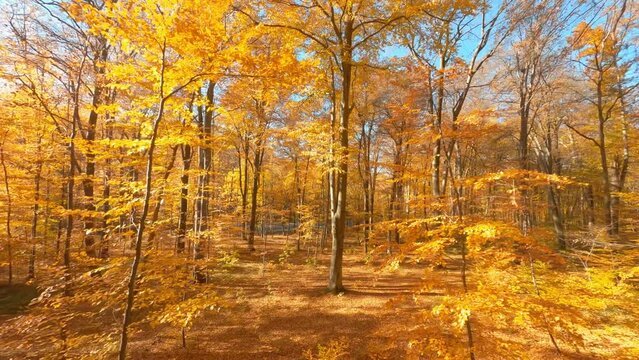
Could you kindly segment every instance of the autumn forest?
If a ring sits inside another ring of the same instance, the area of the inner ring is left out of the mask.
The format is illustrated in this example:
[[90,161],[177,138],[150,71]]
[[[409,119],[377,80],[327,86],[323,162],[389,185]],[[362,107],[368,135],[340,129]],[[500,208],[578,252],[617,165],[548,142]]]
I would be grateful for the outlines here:
[[0,0],[0,359],[639,359],[639,2],[625,0]]

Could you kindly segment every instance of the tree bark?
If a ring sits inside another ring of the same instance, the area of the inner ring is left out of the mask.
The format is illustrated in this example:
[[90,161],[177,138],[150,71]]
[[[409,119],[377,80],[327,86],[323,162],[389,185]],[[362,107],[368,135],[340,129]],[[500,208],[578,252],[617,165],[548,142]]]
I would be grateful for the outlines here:
[[[614,175],[611,185],[613,192],[618,193],[624,191],[630,156],[629,130],[629,126],[626,114],[626,110],[625,95],[622,87],[623,79],[618,74],[617,81],[617,90],[620,107],[620,117],[622,125],[622,138],[623,148],[621,156],[615,156],[613,163]],[[621,202],[620,198],[617,194],[613,194],[611,198],[611,222],[612,232],[616,234],[620,232],[620,220]],[[615,61],[615,66],[618,67],[616,60]]]
[[346,200],[347,193],[349,142],[348,132],[350,115],[352,110],[351,103],[352,77],[352,54],[353,32],[354,21],[351,17],[345,21],[345,25],[343,37],[344,43],[342,50],[342,88],[341,111],[338,133],[340,150],[339,148],[338,171],[333,177],[332,194],[334,199],[331,217],[332,230],[332,249],[329,273],[329,279],[328,290],[335,294],[342,292],[344,289],[342,282],[342,266],[345,234]]
[[260,178],[262,170],[262,164],[264,153],[264,149],[262,149],[262,144],[261,139],[256,142],[256,147],[254,155],[254,161],[253,163],[254,167],[252,183],[251,204],[249,224],[248,247],[249,251],[255,251],[254,242],[255,244],[255,238],[257,214],[257,206],[258,194],[260,183]]
[[181,145],[181,151],[183,166],[183,171],[181,177],[181,181],[180,204],[178,226],[176,246],[177,252],[179,255],[185,252],[185,243],[187,226],[188,212],[189,177],[189,172],[191,167],[192,155],[192,147],[188,144]]
[[[433,123],[436,138],[434,143],[432,163],[431,176],[431,182],[432,194],[437,202],[441,196],[440,173],[441,163],[442,141],[443,100],[444,96],[445,78],[447,62],[446,54],[440,54],[440,63],[438,71],[440,78],[437,79],[437,105],[434,110],[435,117]],[[431,100],[431,106],[436,103]]]
[[[98,120],[97,108],[101,105],[103,88],[100,82],[105,70],[103,65],[106,61],[108,56],[108,45],[105,37],[99,37],[97,55],[95,61],[96,82],[93,91],[92,102],[92,106],[89,117],[85,138],[88,144],[88,150],[86,156],[86,176],[82,182],[86,201],[85,209],[95,213],[98,209],[95,203],[94,194],[94,180],[96,167],[95,158],[95,153],[93,147],[96,137],[97,120]],[[91,214],[84,218],[84,242],[86,254],[91,257],[99,257],[101,252],[97,247],[98,239],[101,237],[95,228],[95,214]]]
[[[157,115],[153,122],[153,131],[151,136],[149,149],[147,153],[146,172],[145,178],[146,182],[143,203],[142,213],[140,217],[136,235],[135,246],[135,253],[128,282],[127,299],[123,321],[119,349],[119,360],[125,360],[128,341],[128,328],[132,321],[132,312],[135,295],[135,289],[139,264],[142,256],[142,246],[147,217],[149,212],[150,203],[152,191],[152,179],[154,154],[159,126],[163,116],[165,106],[166,98],[162,96],[161,98]],[[163,80],[160,87],[163,88]]]
[[[29,280],[35,278],[35,262],[36,254],[37,232],[39,212],[40,188],[42,168],[42,161],[38,159],[36,166],[36,172],[34,182],[35,182],[34,197],[34,202],[32,214],[31,229],[31,235],[32,247],[30,256],[29,261],[28,278]],[[38,141],[37,151],[39,155],[41,151],[41,142],[42,138],[40,137]]]
[[[210,174],[212,170],[212,139],[214,98],[216,83],[209,82],[206,93],[207,105],[199,107],[198,112],[200,135],[203,144],[199,149],[199,166],[200,174],[198,177],[198,191],[195,212],[194,227],[196,238],[196,242],[194,246],[194,260],[201,260],[205,258],[205,243],[203,233],[208,232],[209,211],[211,191],[210,190]],[[206,282],[206,275],[199,266],[195,266],[194,277],[198,283],[202,283]]]
[[600,158],[603,184],[603,202],[605,223],[610,234],[614,234],[614,228],[612,223],[613,217],[613,211],[611,199],[611,185],[606,144],[605,124],[607,119],[604,114],[603,93],[603,81],[601,73],[600,78],[597,84],[597,104],[598,126],[598,146],[600,154]]
[[[151,223],[154,224],[158,221],[160,212],[164,197],[163,197],[166,186],[167,181],[175,165],[175,161],[177,154],[178,147],[176,145],[172,150],[171,157],[162,177],[163,182],[157,196],[157,201],[153,211],[151,219]],[[155,244],[155,238],[157,230],[158,229],[152,228],[147,241],[148,245],[148,248],[153,248]]]
[[249,152],[248,135],[244,134],[240,134],[240,144],[237,150],[238,156],[239,178],[239,188],[241,196],[241,210],[242,232],[242,240],[248,240],[247,222],[246,215],[246,211],[248,204],[248,158]]
[[11,223],[12,209],[12,201],[8,177],[8,173],[5,160],[4,145],[0,146],[0,161],[2,166],[4,178],[4,182],[5,190],[7,198],[6,205],[6,211],[7,215],[6,222],[7,245],[8,263],[8,284],[11,285],[13,280],[13,264],[12,241]]

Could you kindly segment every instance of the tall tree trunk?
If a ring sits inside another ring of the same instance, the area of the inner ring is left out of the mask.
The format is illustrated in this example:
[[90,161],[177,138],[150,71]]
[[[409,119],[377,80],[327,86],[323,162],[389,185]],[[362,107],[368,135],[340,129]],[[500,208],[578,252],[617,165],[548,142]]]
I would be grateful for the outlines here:
[[[173,147],[169,163],[166,167],[164,172],[162,176],[162,181],[163,181],[157,196],[157,201],[154,208],[151,219],[151,223],[154,224],[158,221],[161,208],[164,198],[164,193],[166,186],[167,181],[175,165],[175,159],[176,161],[178,146]],[[148,248],[153,248],[155,244],[155,238],[157,230],[153,227],[149,234],[148,241],[147,239]]]
[[[467,250],[467,240],[466,235],[462,233],[458,237],[461,247],[461,252],[462,262],[460,270],[463,289],[465,294],[468,294],[468,284],[467,273],[468,261],[466,256]],[[460,193],[456,184],[454,175],[451,179],[452,181],[451,187],[454,191],[451,191],[451,196],[455,196],[456,212],[457,217],[460,224],[463,224],[464,219],[462,203],[460,197]],[[467,339],[468,343],[467,344],[469,352],[469,356],[470,360],[475,360],[474,338],[473,335],[471,319],[471,314],[468,314],[465,324]]]
[[[440,54],[439,77],[437,80],[437,105],[434,110],[435,115],[433,125],[435,133],[435,139],[433,153],[431,175],[431,184],[432,194],[437,202],[441,196],[441,187],[440,172],[441,164],[442,142],[442,136],[443,104],[446,70],[447,62],[445,53]],[[435,105],[431,99],[431,107]]]
[[620,115],[622,126],[622,138],[623,148],[621,157],[617,156],[616,155],[613,164],[614,171],[611,186],[614,193],[611,197],[611,231],[616,234],[619,233],[620,227],[620,209],[621,201],[617,193],[624,191],[630,156],[629,130],[629,126],[626,114],[625,95],[622,88],[623,79],[618,74],[617,83],[617,89],[620,107]]
[[330,265],[328,291],[337,294],[344,290],[342,282],[342,267],[345,232],[346,204],[348,172],[349,119],[352,110],[351,101],[352,79],[352,49],[354,20],[350,18],[345,21],[342,54],[342,87],[341,114],[338,131],[339,145],[338,171],[333,177],[332,195],[333,200],[332,217],[332,249]]
[[586,221],[589,228],[592,228],[595,224],[596,219],[595,214],[594,190],[592,184],[588,184],[584,192],[584,199],[586,210]]
[[[541,152],[539,159],[544,171],[548,174],[555,174],[560,175],[561,171],[561,165],[559,153],[559,130],[560,122],[553,124],[547,124],[545,127],[545,137],[544,148],[537,142],[539,148]],[[563,215],[561,209],[561,194],[559,189],[554,183],[547,186],[548,207],[550,216],[553,226],[557,243],[560,250],[565,250],[566,246],[565,229]]]
[[[111,160],[106,160],[103,182],[103,191],[102,198],[103,203],[101,211],[102,211],[102,227],[99,231],[99,257],[105,259],[109,257],[110,245],[110,235],[107,237],[106,229],[110,219],[108,212],[111,210],[111,206],[109,202],[111,191],[111,186],[109,182],[113,175],[113,171],[111,165]],[[113,127],[111,124],[113,120],[111,113],[107,113],[105,117],[106,139],[110,142],[113,138]],[[107,97],[108,99],[108,104],[114,104],[117,94],[116,90],[110,90]]]
[[[534,72],[531,74],[530,66],[526,66],[519,70],[522,74],[519,86],[519,109],[520,125],[518,151],[519,153],[519,168],[524,171],[528,170],[528,143],[530,108],[531,95],[529,87],[529,81],[534,81]],[[520,187],[521,201],[519,205],[519,227],[523,234],[527,235],[530,229],[531,223],[531,218],[529,206],[529,192],[526,188],[526,185]],[[524,182],[528,179],[524,174]]]
[[85,209],[93,213],[84,218],[84,242],[86,254],[91,257],[98,257],[101,251],[97,246],[100,235],[95,228],[95,217],[94,213],[98,210],[94,197],[94,180],[96,167],[95,158],[95,153],[93,148],[96,137],[96,133],[98,116],[97,109],[101,104],[103,100],[102,95],[103,90],[101,82],[105,71],[104,66],[108,56],[108,45],[105,37],[98,37],[98,53],[95,60],[95,70],[96,74],[95,85],[93,89],[92,101],[92,105],[86,130],[86,134],[84,138],[87,142],[88,146],[88,150],[86,154],[86,175],[82,183],[86,200]]
[[242,240],[248,240],[248,237],[246,211],[248,204],[248,154],[249,152],[248,135],[245,134],[241,136],[240,144],[237,150],[238,154],[239,180],[239,188],[241,196],[241,210],[242,232]]
[[183,167],[183,171],[181,177],[181,181],[180,204],[178,226],[176,247],[177,249],[177,253],[182,254],[185,250],[185,243],[187,226],[188,212],[189,175],[190,167],[191,169],[192,153],[192,147],[188,144],[183,144],[181,148]]
[[[64,222],[66,221],[62,217],[58,219],[57,228],[56,242],[55,247],[56,258],[58,258],[60,251],[62,234],[62,230],[65,226]],[[66,193],[68,185],[67,183],[64,183],[61,188],[61,193],[60,197],[61,201],[62,208],[68,209],[66,202],[67,197]],[[61,172],[61,178],[67,178],[67,174],[63,165]]]
[[[32,279],[35,278],[35,262],[36,254],[37,232],[39,211],[40,189],[42,166],[43,165],[41,160],[38,159],[36,167],[34,196],[34,202],[32,214],[31,229],[31,235],[32,247],[30,256],[29,260],[28,279]],[[41,142],[42,138],[41,137],[38,140],[38,144],[37,149],[38,155],[41,151]]]
[[557,187],[553,185],[549,185],[547,190],[548,194],[548,200],[550,205],[551,215],[552,220],[556,238],[559,249],[563,250],[566,249],[566,242],[564,225],[562,212],[561,211],[561,207],[559,191]]
[[69,286],[70,280],[70,255],[71,239],[73,228],[73,215],[71,212],[74,208],[74,197],[75,175],[76,162],[75,143],[75,138],[77,134],[77,127],[79,123],[79,97],[78,90],[76,89],[74,102],[74,106],[71,135],[68,146],[70,167],[68,176],[67,187],[67,193],[66,208],[67,212],[66,225],[66,229],[64,245],[64,288],[65,295],[70,295],[70,290]]
[[8,173],[5,158],[4,147],[4,143],[0,147],[0,162],[2,166],[4,178],[4,182],[5,190],[7,198],[6,203],[6,211],[7,215],[6,220],[7,247],[8,261],[8,284],[11,285],[13,280],[13,264],[12,241],[11,225],[12,207],[12,200],[9,185]]
[[604,115],[603,82],[603,71],[599,70],[599,77],[596,84],[598,128],[598,138],[597,145],[600,153],[601,171],[603,186],[603,202],[605,223],[608,229],[609,234],[614,234],[613,219],[613,211],[611,197],[611,185],[608,162],[606,143],[605,124],[607,120],[606,116]]
[[255,249],[254,245],[256,229],[258,198],[260,183],[260,179],[262,175],[262,167],[265,151],[263,147],[264,145],[268,122],[266,118],[265,107],[265,102],[261,100],[255,100],[257,116],[260,121],[260,128],[259,132],[256,136],[253,165],[253,180],[251,200],[251,209],[249,225],[248,250],[253,252]]
[[[153,160],[159,126],[163,116],[166,99],[163,95],[161,95],[158,112],[156,117],[153,122],[153,128],[150,140],[149,149],[147,153],[146,169],[145,182],[146,180],[142,213],[140,217],[136,235],[135,246],[135,255],[132,264],[130,275],[128,280],[127,301],[122,326],[119,350],[119,359],[124,360],[126,357],[126,352],[128,341],[128,328],[132,321],[132,311],[134,303],[136,282],[139,264],[142,256],[142,249],[143,237],[146,225],[146,220],[149,212],[152,188]],[[160,89],[163,89],[163,76],[161,79]],[[164,72],[162,68],[162,77]]]
[[327,172],[326,176],[322,176],[321,188],[322,188],[321,192],[323,197],[322,202],[323,228],[322,235],[320,241],[320,249],[322,253],[325,248],[329,232],[331,228],[328,223],[331,223],[331,209],[332,199],[330,195],[331,178],[331,174]]
[[249,224],[248,247],[249,251],[256,251],[254,246],[256,228],[257,212],[257,206],[258,194],[260,183],[260,179],[262,168],[262,164],[264,153],[262,146],[261,140],[257,140],[254,159],[254,167],[252,183],[251,204]]
[[[103,182],[103,190],[102,197],[104,202],[102,206],[102,211],[103,215],[102,226],[105,230],[107,226],[110,218],[107,213],[111,210],[111,206],[108,199],[110,198],[111,191],[111,187],[108,180],[112,177],[112,173],[110,169],[106,171],[105,176]],[[110,235],[108,238],[105,231],[100,231],[100,250],[99,257],[106,260],[109,256],[110,246]]]
[[368,179],[363,181],[364,199],[364,231],[363,229],[364,235],[363,243],[364,247],[364,253],[368,255],[368,245],[370,240],[371,214],[372,213],[370,197],[370,183]]
[[[364,249],[364,253],[367,254],[372,230],[374,206],[376,172],[378,171],[373,169],[372,161],[373,162],[372,146],[373,138],[372,134],[373,128],[373,124],[363,121],[360,132],[360,149],[358,159],[358,167],[362,184],[362,188],[364,195],[364,227],[363,232],[364,237],[363,241]],[[377,164],[379,152],[374,160]]]
[[[296,250],[299,251],[301,250],[301,239],[302,235],[301,230],[301,218],[300,209],[303,204],[301,184],[301,178],[299,166],[299,159],[296,153],[294,157],[294,174],[295,198],[295,210],[294,223],[297,224],[297,235]],[[293,206],[290,207],[293,208]]]
[[[199,166],[200,174],[198,177],[198,189],[194,222],[196,241],[194,248],[194,260],[201,260],[205,258],[205,245],[204,234],[208,229],[209,214],[210,194],[210,174],[212,170],[212,139],[214,98],[216,83],[209,82],[206,93],[207,105],[198,107],[198,114],[200,133],[202,144],[199,148]],[[202,283],[206,281],[206,275],[198,265],[193,273],[197,282]]]
[[42,254],[43,258],[47,259],[47,243],[48,237],[50,230],[50,222],[51,218],[50,209],[50,181],[46,181],[45,201],[44,218],[42,242],[41,241],[42,250]]

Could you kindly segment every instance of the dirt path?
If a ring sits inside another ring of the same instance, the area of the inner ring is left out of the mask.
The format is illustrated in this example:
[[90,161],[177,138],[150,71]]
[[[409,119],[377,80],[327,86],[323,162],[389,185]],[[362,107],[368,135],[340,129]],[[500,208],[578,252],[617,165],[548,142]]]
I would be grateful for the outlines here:
[[376,267],[365,265],[360,248],[353,244],[348,244],[344,262],[344,282],[347,292],[337,296],[326,294],[329,252],[318,256],[316,265],[306,264],[307,251],[293,252],[283,265],[278,261],[285,247],[283,236],[268,240],[265,259],[262,245],[254,255],[244,251],[239,241],[226,248],[236,247],[240,254],[240,261],[234,268],[225,273],[214,274],[211,279],[224,297],[234,301],[234,305],[217,313],[208,313],[199,320],[187,336],[187,349],[181,348],[181,338],[178,329],[169,329],[137,336],[131,347],[133,358],[160,359],[300,359],[308,349],[317,354],[318,346],[337,341],[345,350],[348,359],[387,358],[402,358],[407,344],[397,335],[411,323],[408,318],[414,309],[399,308],[387,305],[390,299],[409,294],[419,284],[420,270],[415,268],[389,273],[378,272]]

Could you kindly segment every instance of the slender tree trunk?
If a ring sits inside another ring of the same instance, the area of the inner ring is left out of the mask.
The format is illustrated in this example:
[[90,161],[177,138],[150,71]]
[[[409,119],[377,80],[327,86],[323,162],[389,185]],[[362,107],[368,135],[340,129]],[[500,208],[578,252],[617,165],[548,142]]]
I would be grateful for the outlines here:
[[[471,315],[469,314],[465,324],[467,335],[468,346],[469,352],[469,356],[471,360],[475,360],[474,346],[474,342],[472,328],[471,319]],[[466,270],[467,272],[466,245],[466,240],[465,238],[461,241],[462,245],[462,267],[461,271],[463,288],[465,293],[468,293],[467,279]],[[461,201],[457,200],[458,204]]]
[[75,147],[75,139],[77,132],[77,127],[79,123],[79,107],[78,92],[76,89],[75,97],[71,136],[68,144],[70,166],[67,185],[67,198],[66,202],[67,208],[66,229],[64,245],[64,279],[65,287],[64,291],[66,296],[70,294],[70,254],[71,240],[73,228],[73,215],[71,212],[74,208],[74,197],[75,175],[76,158]]
[[[603,185],[603,199],[604,215],[605,223],[608,228],[608,232],[611,234],[614,234],[614,230],[612,226],[612,214],[613,212],[611,198],[611,187],[609,171],[608,167],[607,154],[606,149],[604,144],[599,146],[601,161],[601,165]],[[603,134],[603,123],[600,127],[600,140],[604,140],[605,138]]]
[[[89,211],[94,212],[98,211],[94,197],[94,180],[96,167],[93,143],[95,142],[98,116],[97,109],[103,101],[102,96],[103,89],[100,83],[105,70],[103,65],[106,61],[108,56],[108,45],[105,37],[98,37],[98,43],[99,49],[96,58],[95,71],[96,69],[96,78],[92,98],[92,106],[90,112],[85,138],[88,144],[88,150],[86,154],[86,175],[82,183],[86,200],[85,208]],[[98,239],[100,235],[95,228],[95,215],[91,214],[84,218],[84,242],[86,254],[91,257],[98,257],[101,251],[97,247]]]
[[614,234],[613,219],[613,211],[611,197],[611,184],[608,163],[608,158],[606,144],[605,124],[607,119],[604,113],[603,84],[603,70],[599,70],[599,77],[596,84],[597,100],[598,132],[598,149],[599,147],[603,185],[603,202],[605,223],[608,229],[609,234]]
[[[529,128],[530,106],[530,96],[529,81],[532,81],[529,75],[530,71],[529,66],[523,70],[523,74],[519,87],[519,108],[520,126],[518,150],[519,154],[519,168],[524,171],[528,170],[528,140]],[[529,206],[529,191],[525,187],[520,186],[521,201],[519,205],[519,227],[523,234],[528,235],[531,225],[531,216]],[[528,179],[524,174],[524,182]]]
[[[155,206],[153,212],[151,219],[151,223],[154,224],[158,221],[161,208],[164,199],[163,197],[166,186],[167,181],[175,165],[175,161],[177,154],[178,147],[176,145],[172,150],[171,157],[162,177],[163,182],[157,196],[157,201]],[[148,248],[152,248],[155,244],[156,229],[153,227],[149,234],[147,242]]]
[[[56,242],[55,246],[56,258],[58,258],[60,251],[62,234],[62,230],[65,226],[64,222],[66,221],[62,217],[58,219],[57,228]],[[66,202],[67,197],[66,192],[68,185],[66,182],[61,189],[61,196],[60,196],[62,204],[61,205],[66,209],[68,209]],[[63,167],[61,173],[61,178],[68,178],[64,166]]]
[[294,179],[295,193],[296,191],[295,198],[296,196],[295,205],[295,212],[294,221],[297,225],[297,237],[296,250],[299,251],[301,250],[301,226],[300,206],[302,205],[301,200],[301,194],[300,181],[299,168],[298,157],[296,154],[293,159],[294,163]]
[[[440,54],[439,76],[440,77],[437,82],[437,105],[434,112],[435,116],[433,123],[436,137],[434,142],[431,175],[431,184],[432,194],[437,202],[441,196],[441,186],[440,173],[441,163],[442,141],[442,136],[443,104],[446,68],[446,59],[444,54]],[[435,104],[431,100],[431,104]]]
[[373,138],[372,133],[373,125],[363,120],[360,132],[360,147],[358,159],[358,166],[360,177],[362,180],[362,188],[364,195],[364,227],[363,232],[364,237],[363,241],[364,249],[364,253],[368,255],[368,247],[370,240],[370,236],[372,229],[373,210],[374,198],[374,178],[372,166],[372,144]]
[[618,94],[620,106],[620,114],[622,126],[622,138],[623,148],[621,158],[616,155],[613,166],[614,171],[611,186],[614,193],[611,197],[611,229],[614,234],[618,234],[620,230],[620,221],[621,201],[619,195],[616,194],[624,191],[630,156],[629,130],[629,126],[626,114],[625,96],[621,87],[622,79],[618,77]]
[[248,241],[247,222],[246,211],[248,204],[248,153],[249,151],[248,136],[242,134],[240,147],[243,149],[238,149],[239,174],[239,178],[241,198],[241,208],[242,230],[242,239]]
[[[375,204],[376,198],[377,181],[378,169],[376,165],[372,168],[369,186],[370,189],[369,194],[370,198],[369,203],[370,210],[368,214],[369,232],[369,238],[374,229]],[[379,160],[379,147],[375,154],[375,165]]]
[[326,176],[322,177],[322,181],[321,185],[322,189],[321,192],[323,196],[322,202],[323,228],[322,234],[320,242],[320,249],[323,254],[324,249],[325,249],[328,236],[331,226],[328,225],[331,223],[331,204],[332,202],[330,194],[331,178],[331,174],[327,172]]
[[[99,245],[99,254],[100,258],[105,259],[109,257],[110,245],[110,235],[107,235],[106,230],[110,220],[110,217],[108,213],[111,209],[111,206],[109,202],[110,198],[111,190],[110,180],[113,175],[113,171],[111,165],[111,160],[106,160],[103,182],[103,189],[102,198],[103,203],[101,211],[103,213],[101,222],[102,228],[98,231]],[[110,142],[113,138],[113,127],[111,124],[113,120],[111,114],[107,113],[105,117],[106,139]],[[115,90],[111,90],[108,94],[108,104],[113,104],[115,101],[117,93]]]
[[50,182],[46,181],[45,201],[44,218],[42,242],[41,241],[42,251],[42,257],[47,260],[47,241],[50,230],[50,208],[49,204],[50,198]]
[[[468,291],[467,268],[468,264],[466,255],[467,251],[466,244],[466,236],[462,233],[460,236],[462,262],[461,267],[461,277],[464,293],[467,295]],[[467,337],[469,354],[470,360],[475,360],[474,342],[471,319],[471,314],[468,314],[465,324]],[[463,210],[460,197],[460,193],[456,190],[453,190],[451,195],[456,196],[455,202],[457,210],[456,211],[459,222],[461,225],[463,222]],[[454,178],[453,176],[451,186],[453,189],[457,189]]]
[[625,179],[627,172],[629,160],[629,147],[627,142],[627,128],[623,130],[623,135],[626,139],[624,142],[623,160],[615,159],[614,174],[611,184],[611,188],[614,193],[611,197],[611,212],[612,232],[616,234],[620,231],[621,200],[618,193],[624,191],[625,185]]
[[187,226],[188,212],[189,175],[190,167],[191,169],[192,153],[191,145],[185,144],[181,146],[183,169],[181,180],[180,207],[179,214],[177,238],[177,252],[180,254],[184,253],[185,249],[185,242]]
[[[36,254],[37,232],[39,211],[40,191],[40,187],[42,168],[42,161],[38,160],[36,167],[36,172],[34,181],[35,183],[34,198],[34,202],[32,215],[31,228],[31,235],[32,247],[29,262],[28,279],[32,279],[35,278],[35,262]],[[41,150],[41,138],[39,138],[37,150],[39,154]]]
[[[200,123],[200,135],[203,144],[199,149],[199,169],[201,173],[198,177],[198,191],[195,212],[194,226],[197,239],[194,248],[194,260],[201,260],[205,258],[205,248],[204,233],[208,231],[210,195],[210,174],[212,170],[212,140],[214,97],[216,83],[210,82],[207,88],[206,97],[208,102],[205,107],[199,107],[198,112],[198,116]],[[198,283],[202,283],[206,282],[206,275],[200,267],[196,266],[194,274],[195,278]]]
[[7,215],[6,222],[7,246],[8,262],[8,284],[11,285],[13,280],[13,264],[12,241],[11,225],[12,207],[12,201],[11,194],[9,186],[8,171],[7,170],[4,152],[4,143],[0,148],[0,161],[2,166],[4,178],[4,182],[5,190],[7,198],[6,205],[6,211]]
[[[546,314],[542,313],[542,317],[548,334],[552,344],[559,355],[563,354],[562,353],[558,345],[552,332],[552,328],[548,322],[546,316]],[[534,262],[532,257],[529,252],[529,261],[531,273],[531,279],[537,296],[542,299],[541,293],[538,286],[535,271]]]
[[[104,202],[102,206],[102,212],[104,215],[102,222],[103,229],[105,230],[109,222],[110,216],[108,216],[108,212],[112,209],[108,199],[110,198],[111,191],[111,187],[109,183],[109,180],[111,176],[111,170],[107,170],[104,180],[104,184],[102,197]],[[105,259],[109,258],[110,244],[110,236],[108,237],[104,230],[100,231],[100,258]]]
[[262,174],[262,165],[265,151],[263,147],[265,139],[264,140],[267,125],[267,121],[264,107],[265,103],[259,100],[255,100],[257,116],[261,124],[264,128],[257,134],[256,139],[254,152],[251,203],[248,240],[248,251],[255,251],[254,242],[255,244],[255,237],[257,217],[257,205],[260,183],[260,178]]
[[249,251],[255,251],[254,242],[255,244],[255,238],[257,214],[257,206],[258,194],[260,183],[260,178],[262,169],[263,151],[261,141],[256,142],[256,148],[255,152],[253,177],[252,181],[251,206],[250,213],[249,226],[248,247]]
[[549,185],[548,188],[548,200],[550,204],[551,216],[556,238],[559,249],[564,250],[566,249],[566,242],[564,225],[563,216],[561,210],[560,196],[559,191],[555,185]]
[[[119,349],[119,359],[124,360],[126,357],[126,352],[128,341],[128,328],[132,321],[132,312],[134,303],[136,282],[139,264],[142,256],[142,249],[143,237],[146,225],[146,220],[149,212],[152,188],[153,160],[159,126],[163,116],[166,99],[161,95],[159,107],[157,115],[153,122],[153,131],[151,135],[150,144],[147,154],[146,170],[145,181],[146,181],[145,188],[142,213],[140,217],[136,235],[135,246],[135,253],[128,282],[127,299],[123,321]],[[160,88],[162,89],[163,85],[163,79],[162,77]]]
[[[541,152],[539,157],[540,163],[546,174],[555,174],[560,175],[561,171],[561,165],[558,146],[559,142],[559,122],[554,124],[547,124],[545,130],[545,138],[543,149],[542,145],[537,142],[538,147]],[[547,185],[548,210],[553,226],[557,243],[560,250],[566,250],[566,245],[564,218],[561,209],[561,193],[558,187],[553,184]]]
[[586,212],[587,222],[588,227],[591,228],[595,225],[595,210],[594,191],[592,183],[588,185],[585,191]]
[[364,196],[364,237],[363,241],[364,247],[364,253],[368,255],[368,246],[370,238],[371,214],[370,191],[369,187],[370,185],[369,180],[364,180],[363,184]]

